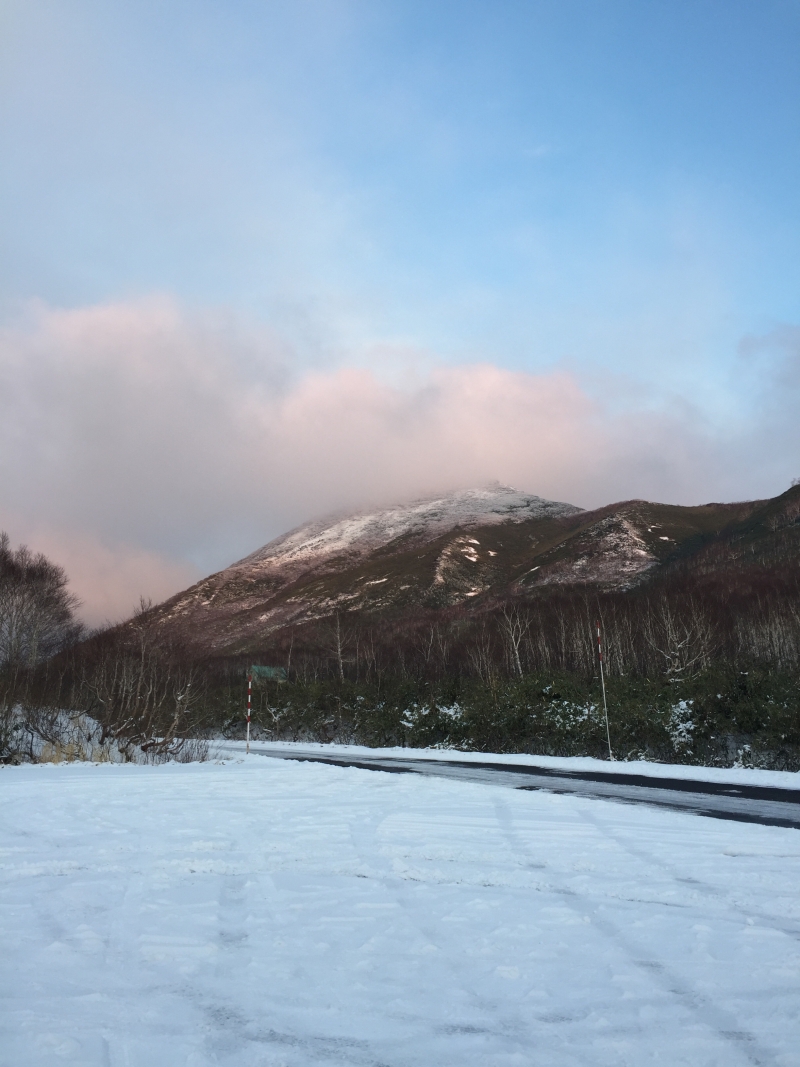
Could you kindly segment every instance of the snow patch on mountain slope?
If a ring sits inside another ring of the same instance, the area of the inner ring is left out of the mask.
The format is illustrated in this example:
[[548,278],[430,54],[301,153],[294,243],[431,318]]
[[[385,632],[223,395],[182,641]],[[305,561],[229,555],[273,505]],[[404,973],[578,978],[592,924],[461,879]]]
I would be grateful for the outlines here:
[[583,509],[566,503],[551,501],[504,486],[499,485],[462,491],[348,516],[330,517],[305,524],[275,540],[233,566],[238,569],[269,569],[294,564],[308,564],[323,558],[347,554],[355,556],[365,554],[404,536],[435,536],[450,529],[494,523],[520,522],[533,518],[551,518],[574,515]]
[[610,515],[595,524],[583,533],[576,545],[580,550],[580,554],[549,566],[538,578],[537,585],[551,584],[592,583],[626,589],[639,580],[644,573],[657,565],[656,557],[651,553],[631,519],[621,515]]

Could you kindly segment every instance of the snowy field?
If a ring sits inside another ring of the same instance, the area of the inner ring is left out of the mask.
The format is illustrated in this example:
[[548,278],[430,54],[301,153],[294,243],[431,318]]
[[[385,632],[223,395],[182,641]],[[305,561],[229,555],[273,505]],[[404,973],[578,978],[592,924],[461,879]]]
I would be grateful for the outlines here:
[[573,796],[252,757],[247,761],[154,767],[75,764],[0,769],[2,993],[0,1063],[5,1067],[52,1067],[69,1064],[127,1067],[351,1065],[356,1067],[684,1065],[800,1065],[800,833]]

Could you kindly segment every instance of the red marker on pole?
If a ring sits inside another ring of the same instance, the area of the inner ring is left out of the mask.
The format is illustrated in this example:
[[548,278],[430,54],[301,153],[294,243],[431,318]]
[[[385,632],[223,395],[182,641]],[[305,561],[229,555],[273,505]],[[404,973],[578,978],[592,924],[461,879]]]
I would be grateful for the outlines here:
[[604,677],[601,637],[600,623],[598,620],[596,624],[597,634],[598,650],[600,674],[603,700],[605,719],[607,730],[607,736],[609,755],[609,760],[614,761],[613,751],[611,745],[609,720],[608,715]]
[[252,683],[252,672],[248,676],[247,710],[247,715],[246,720],[247,724],[246,753],[249,754],[250,748],[250,735],[251,713]]

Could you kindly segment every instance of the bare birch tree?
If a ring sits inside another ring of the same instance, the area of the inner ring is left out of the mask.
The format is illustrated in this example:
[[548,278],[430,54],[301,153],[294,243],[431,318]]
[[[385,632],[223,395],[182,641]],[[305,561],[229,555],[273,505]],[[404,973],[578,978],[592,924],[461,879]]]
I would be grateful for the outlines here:
[[531,620],[529,615],[520,611],[519,607],[506,605],[503,609],[501,627],[507,646],[514,671],[518,678],[523,678],[523,669],[520,654],[520,649],[530,629]]

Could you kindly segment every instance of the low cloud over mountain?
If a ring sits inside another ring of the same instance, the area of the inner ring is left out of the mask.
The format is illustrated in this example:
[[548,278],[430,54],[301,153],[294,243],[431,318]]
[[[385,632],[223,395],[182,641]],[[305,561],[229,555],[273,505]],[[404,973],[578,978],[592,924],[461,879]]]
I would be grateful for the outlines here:
[[422,376],[387,375],[379,358],[356,367],[340,360],[297,373],[292,354],[275,335],[244,331],[224,316],[192,316],[165,298],[63,311],[37,305],[0,334],[0,525],[68,565],[90,621],[127,614],[140,593],[159,599],[313,515],[498,480],[544,496],[589,508],[631,496],[683,503],[766,496],[786,488],[800,449],[795,414],[800,383],[800,332],[787,328],[744,346],[741,361],[755,387],[746,416],[713,420],[687,398],[648,396],[620,405],[621,390],[611,397],[562,368],[539,374],[511,371],[489,363],[439,364]]

